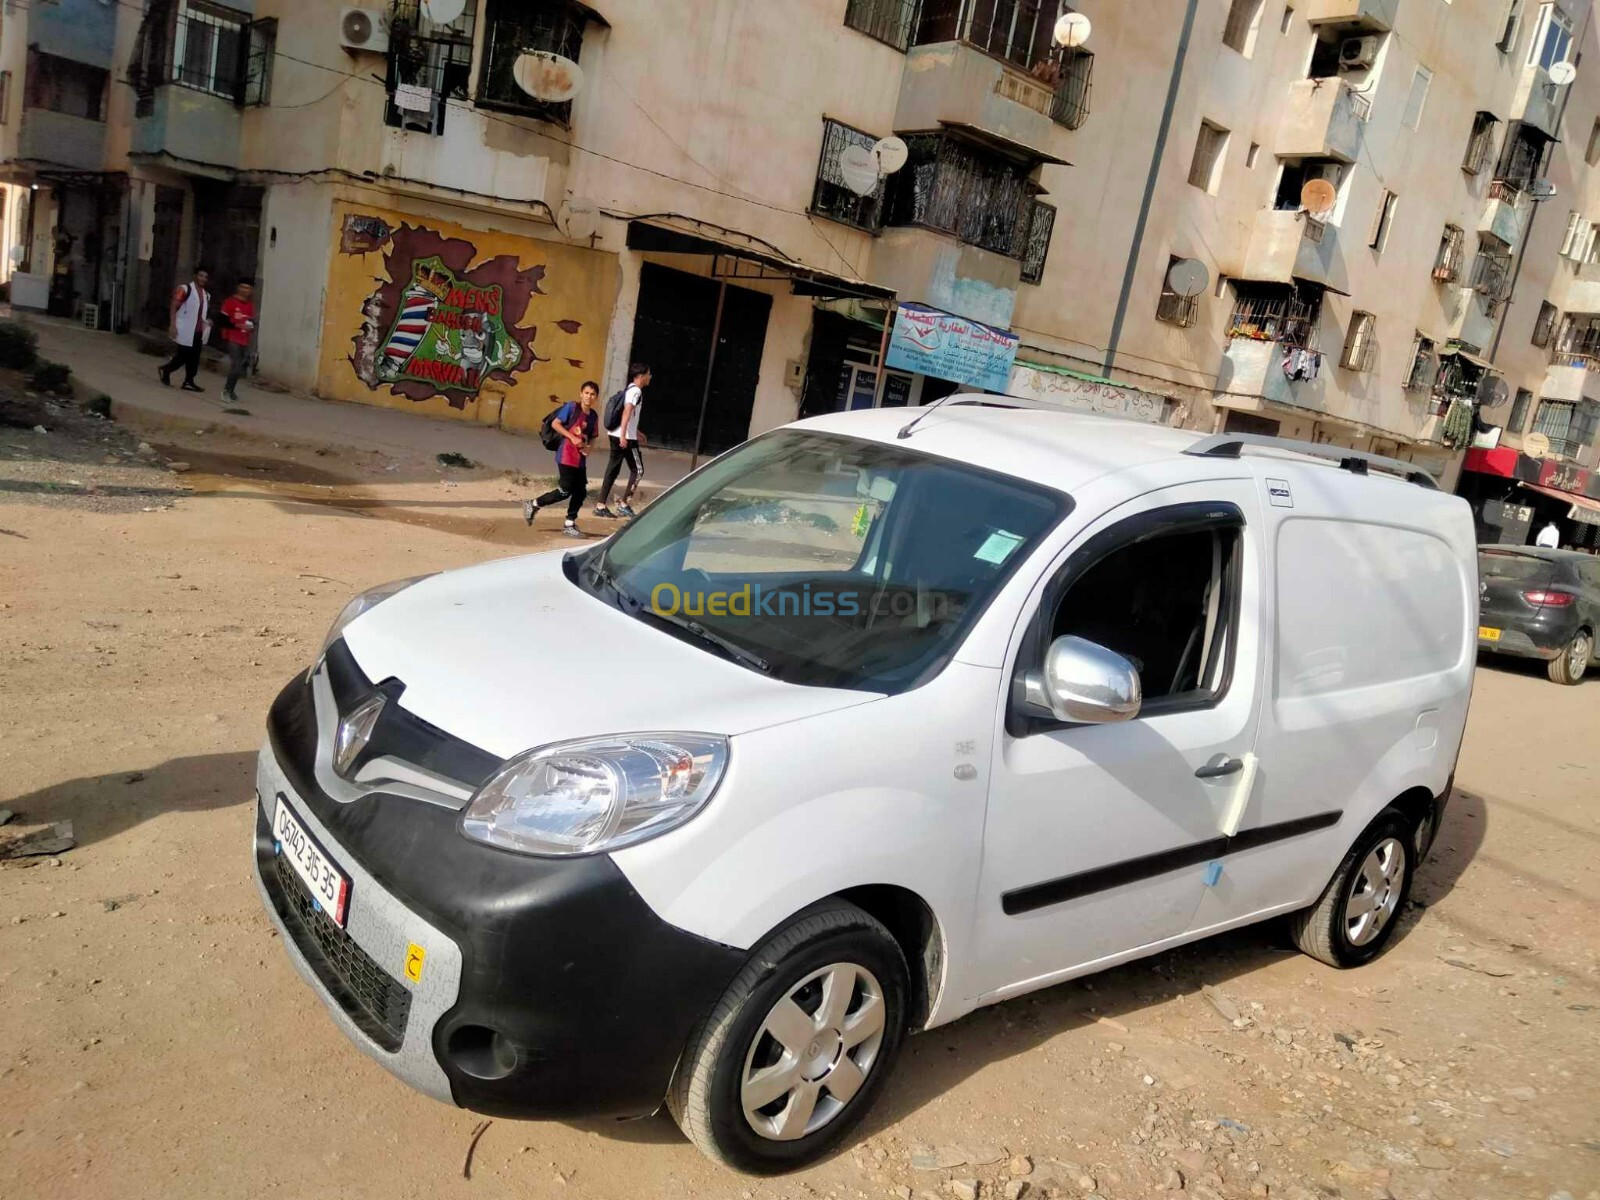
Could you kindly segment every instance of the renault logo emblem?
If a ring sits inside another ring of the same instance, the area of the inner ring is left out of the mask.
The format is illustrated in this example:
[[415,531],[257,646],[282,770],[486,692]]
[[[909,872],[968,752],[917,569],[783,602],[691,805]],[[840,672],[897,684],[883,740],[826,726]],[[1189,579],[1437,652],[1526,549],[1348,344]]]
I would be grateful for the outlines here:
[[342,777],[347,777],[348,770],[366,747],[386,702],[386,697],[380,693],[364,701],[341,719],[336,734],[333,761],[334,770]]

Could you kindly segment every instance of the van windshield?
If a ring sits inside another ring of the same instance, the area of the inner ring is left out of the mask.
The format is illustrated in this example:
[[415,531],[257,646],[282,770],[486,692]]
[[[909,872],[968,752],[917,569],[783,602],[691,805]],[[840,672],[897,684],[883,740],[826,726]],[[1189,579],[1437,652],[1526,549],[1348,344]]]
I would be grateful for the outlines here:
[[799,684],[892,692],[915,686],[941,669],[978,615],[1041,536],[1071,509],[1064,493],[898,446],[788,429],[749,442],[676,485],[603,546],[581,559],[575,579],[595,595],[668,632],[772,677]]

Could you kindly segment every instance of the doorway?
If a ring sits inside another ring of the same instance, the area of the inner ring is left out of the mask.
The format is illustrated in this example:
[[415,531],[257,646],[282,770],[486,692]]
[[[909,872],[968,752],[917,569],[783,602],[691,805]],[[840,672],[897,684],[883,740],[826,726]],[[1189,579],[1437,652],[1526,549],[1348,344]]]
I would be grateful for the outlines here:
[[143,313],[144,323],[153,328],[164,329],[170,324],[170,302],[177,285],[178,262],[184,205],[184,192],[181,188],[161,186],[156,189],[153,218],[152,253],[147,265],[148,286]]

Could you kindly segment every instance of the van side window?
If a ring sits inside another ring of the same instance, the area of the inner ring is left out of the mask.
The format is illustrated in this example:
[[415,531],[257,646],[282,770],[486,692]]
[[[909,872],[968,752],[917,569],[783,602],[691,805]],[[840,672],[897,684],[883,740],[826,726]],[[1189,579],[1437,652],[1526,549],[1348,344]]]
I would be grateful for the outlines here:
[[1240,537],[1237,526],[1215,526],[1167,532],[1139,539],[1111,551],[1071,583],[1056,612],[1050,639],[1073,634],[1125,655],[1139,670],[1148,714],[1172,707],[1209,704],[1224,688],[1231,656]]

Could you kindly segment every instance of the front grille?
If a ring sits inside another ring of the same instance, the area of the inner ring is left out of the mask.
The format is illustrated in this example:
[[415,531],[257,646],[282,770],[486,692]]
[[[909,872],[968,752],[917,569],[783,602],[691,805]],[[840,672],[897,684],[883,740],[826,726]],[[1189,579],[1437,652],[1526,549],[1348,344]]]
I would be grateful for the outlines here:
[[382,1048],[393,1053],[402,1045],[411,1007],[411,993],[367,955],[324,911],[319,910],[298,874],[279,856],[273,860],[282,901],[278,907],[297,945],[323,983],[358,1028]]

